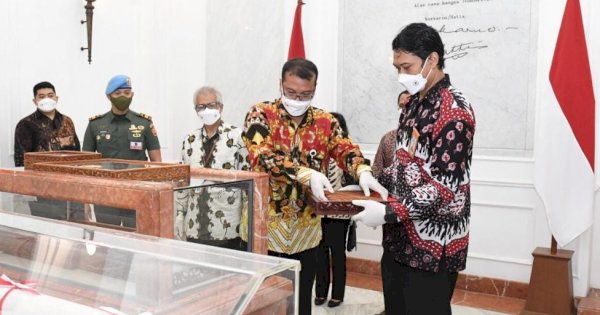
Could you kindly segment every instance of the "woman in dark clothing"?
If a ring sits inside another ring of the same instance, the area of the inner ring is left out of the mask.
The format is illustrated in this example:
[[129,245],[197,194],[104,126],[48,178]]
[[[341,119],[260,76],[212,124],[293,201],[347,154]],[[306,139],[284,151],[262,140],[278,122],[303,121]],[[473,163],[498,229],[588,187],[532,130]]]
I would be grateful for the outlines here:
[[[335,307],[340,305],[344,299],[346,276],[346,238],[349,228],[355,229],[355,225],[350,226],[350,216],[336,215],[338,216],[325,216],[321,219],[322,235],[322,239],[317,250],[317,263],[315,292],[316,296],[314,301],[316,305],[321,305],[325,303],[328,294],[330,283],[330,253],[331,255],[331,270],[333,270],[332,289],[331,298],[328,303],[328,307]],[[341,187],[353,184],[357,184],[351,176],[338,167],[335,161],[331,160],[329,166],[327,175],[334,189],[338,191]],[[343,131],[343,136],[348,138],[348,131],[344,117],[338,113],[332,112],[331,114],[337,119]]]

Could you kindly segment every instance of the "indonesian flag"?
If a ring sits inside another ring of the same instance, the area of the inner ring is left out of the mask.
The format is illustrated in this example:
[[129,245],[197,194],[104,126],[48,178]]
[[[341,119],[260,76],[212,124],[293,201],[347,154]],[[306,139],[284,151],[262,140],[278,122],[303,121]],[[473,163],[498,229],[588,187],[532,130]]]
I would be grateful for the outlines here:
[[546,208],[550,230],[560,246],[564,246],[573,240],[592,225],[595,183],[594,172],[595,138],[595,100],[579,0],[567,0],[565,10],[559,32],[549,74],[549,82],[542,87],[542,101],[538,119],[538,136],[535,142],[535,186]]
[[303,1],[299,0],[295,12],[293,26],[290,41],[288,56],[288,60],[296,58],[305,58],[305,54],[303,36],[301,18]]

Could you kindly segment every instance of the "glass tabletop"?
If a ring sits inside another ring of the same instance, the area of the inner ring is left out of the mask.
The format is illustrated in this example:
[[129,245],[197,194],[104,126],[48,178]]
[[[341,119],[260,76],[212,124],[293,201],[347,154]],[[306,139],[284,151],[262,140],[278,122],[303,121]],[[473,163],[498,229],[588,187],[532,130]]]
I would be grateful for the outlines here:
[[88,307],[92,310],[110,308],[129,314],[167,314],[193,302],[195,309],[212,309],[219,305],[219,312],[225,314],[237,314],[247,306],[250,299],[264,280],[271,276],[278,275],[288,279],[295,279],[300,268],[297,261],[171,240],[68,223],[59,223],[48,220],[0,212],[0,272],[17,282],[35,281],[37,293],[60,301],[66,307]]

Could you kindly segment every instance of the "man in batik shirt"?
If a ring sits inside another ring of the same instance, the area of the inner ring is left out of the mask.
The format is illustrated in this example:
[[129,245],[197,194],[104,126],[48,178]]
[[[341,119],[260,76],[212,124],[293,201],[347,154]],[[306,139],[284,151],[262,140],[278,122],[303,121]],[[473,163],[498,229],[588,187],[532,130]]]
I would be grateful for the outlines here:
[[369,226],[384,225],[383,247],[384,251],[381,261],[381,266],[386,314],[414,314],[414,310],[418,310],[419,314],[451,314],[450,302],[456,282],[458,271],[465,269],[469,237],[470,199],[470,168],[475,128],[475,119],[471,105],[451,83],[449,76],[444,73],[444,47],[438,32],[427,24],[415,23],[404,28],[393,41],[394,64],[399,74],[398,80],[412,96],[401,115],[397,131],[395,156],[392,164],[384,169],[378,179],[390,192],[388,206],[374,201],[353,201],[357,205],[364,206],[365,210],[353,217]]
[[[15,129],[14,154],[14,162],[17,167],[24,166],[24,155],[28,152],[41,152],[46,151],[69,150],[80,151],[80,143],[76,133],[74,125],[70,117],[62,114],[56,109],[57,105],[58,99],[54,86],[49,82],[44,82],[37,83],[33,88],[33,102],[36,107],[36,111],[28,116],[20,120]],[[42,198],[37,198],[37,201],[29,201],[29,210],[32,215],[55,219],[63,220],[67,218],[67,203],[63,201],[53,200]],[[72,211],[79,206],[71,203]]]
[[306,204],[307,192],[309,186],[317,199],[326,200],[324,190],[333,191],[328,179],[323,173],[327,172],[329,160],[333,158],[338,165],[357,179],[368,195],[370,189],[379,192],[383,196],[387,196],[387,192],[374,178],[357,145],[353,144],[349,138],[343,136],[339,124],[330,113],[311,106],[311,101],[315,92],[318,73],[317,67],[311,61],[304,59],[292,59],[285,63],[282,70],[281,85],[281,97],[271,102],[265,102],[254,105],[248,113],[245,120],[243,137],[248,149],[253,170],[268,173],[270,177],[270,197],[268,231],[268,247],[270,255],[299,260],[301,264],[299,298],[299,306],[300,314],[310,314],[311,306],[311,291],[315,275],[316,261],[316,249],[321,239],[320,216],[315,215],[312,208]]
[[58,97],[56,94],[55,88],[50,82],[40,82],[33,87],[33,102],[36,107],[36,111],[30,115],[20,120],[15,129],[14,156],[14,162],[17,167],[24,165],[24,153],[29,152],[51,151],[64,150],[80,151],[80,143],[76,133],[74,125],[71,118],[59,112],[56,108]]
[[[243,206],[247,204],[247,197],[241,189],[234,187],[208,187],[182,191],[177,194],[178,207],[175,230],[178,238],[183,240],[234,249],[242,249],[240,234],[240,222]],[[198,89],[194,94],[194,109],[202,126],[188,134],[183,141],[182,153],[182,162],[191,166],[218,169],[249,170],[248,152],[244,143],[241,138],[242,129],[225,122],[220,118],[224,107],[221,93],[213,87],[204,86]]]

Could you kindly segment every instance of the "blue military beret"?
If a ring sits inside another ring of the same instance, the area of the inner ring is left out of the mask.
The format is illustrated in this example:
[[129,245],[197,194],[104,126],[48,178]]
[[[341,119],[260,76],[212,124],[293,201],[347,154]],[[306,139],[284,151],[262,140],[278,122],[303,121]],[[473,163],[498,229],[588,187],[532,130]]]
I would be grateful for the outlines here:
[[129,77],[125,75],[116,75],[110,79],[106,88],[105,94],[108,95],[112,93],[118,89],[131,89],[131,82]]

